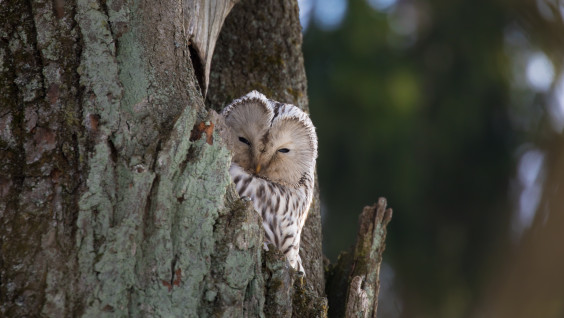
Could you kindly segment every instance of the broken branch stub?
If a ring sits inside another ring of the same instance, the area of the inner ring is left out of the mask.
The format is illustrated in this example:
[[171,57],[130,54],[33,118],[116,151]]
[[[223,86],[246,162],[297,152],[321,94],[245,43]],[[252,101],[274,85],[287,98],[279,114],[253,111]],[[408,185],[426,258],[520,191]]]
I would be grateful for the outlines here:
[[377,307],[378,303],[379,279],[380,266],[382,261],[382,255],[385,249],[386,227],[392,216],[392,209],[387,208],[387,203],[385,198],[379,198],[377,204],[365,207],[359,219],[360,226],[354,253],[354,259],[350,276],[351,280],[349,292],[347,296],[347,301],[345,317],[376,317]]
[[392,210],[387,207],[386,198],[379,198],[378,202],[372,206],[365,207],[359,218],[359,230],[355,247],[353,253],[344,252],[340,254],[336,265],[332,266],[327,273],[327,284],[326,290],[329,301],[329,316],[340,317],[357,317],[361,318],[376,317],[378,299],[380,266],[382,261],[382,255],[385,249],[386,227],[392,216]]

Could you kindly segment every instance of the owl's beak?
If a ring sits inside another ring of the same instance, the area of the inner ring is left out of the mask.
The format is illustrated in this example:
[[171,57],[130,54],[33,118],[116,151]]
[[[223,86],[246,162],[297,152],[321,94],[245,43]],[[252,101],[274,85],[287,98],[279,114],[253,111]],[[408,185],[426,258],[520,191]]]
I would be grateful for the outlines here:
[[255,171],[257,172],[255,173],[259,173],[261,169],[261,165],[259,164],[257,164],[256,169]]

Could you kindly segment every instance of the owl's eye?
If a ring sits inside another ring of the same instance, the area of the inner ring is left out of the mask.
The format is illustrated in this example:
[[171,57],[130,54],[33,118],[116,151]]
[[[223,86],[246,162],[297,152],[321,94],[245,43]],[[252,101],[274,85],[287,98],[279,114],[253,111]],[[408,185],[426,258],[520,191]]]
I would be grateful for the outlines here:
[[239,137],[239,141],[240,141],[248,145],[249,146],[251,146],[251,143],[246,139],[242,137]]
[[288,153],[290,150],[286,148],[282,148],[277,151],[283,153]]

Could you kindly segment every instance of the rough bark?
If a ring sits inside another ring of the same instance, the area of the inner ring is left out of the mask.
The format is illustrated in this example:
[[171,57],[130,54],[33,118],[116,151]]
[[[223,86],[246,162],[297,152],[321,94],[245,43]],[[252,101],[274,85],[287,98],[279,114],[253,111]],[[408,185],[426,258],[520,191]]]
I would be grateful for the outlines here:
[[68,300],[73,295],[65,293],[65,288],[74,285],[77,271],[75,241],[78,207],[78,195],[83,167],[84,151],[79,152],[79,144],[84,138],[80,105],[83,92],[78,86],[79,77],[76,70],[79,65],[80,48],[77,44],[79,37],[72,13],[73,8],[52,7],[52,3],[37,2],[32,5],[25,1],[13,1],[0,7],[0,18],[3,22],[0,28],[0,132],[0,239],[2,249],[0,255],[0,314],[7,317],[38,316],[42,313],[57,314],[72,306]]
[[[208,107],[219,109],[229,101],[255,88],[269,97],[308,109],[297,3],[289,0],[245,1],[236,5],[226,20],[213,57],[207,109],[204,102],[206,74],[194,69],[208,62],[218,28],[205,19],[211,38],[198,40],[193,12],[202,12],[196,1],[161,1],[158,6],[149,1],[14,1],[0,8],[0,112],[0,315],[9,317],[34,316],[61,317],[91,316],[172,317],[285,317],[290,316],[325,317],[328,303],[324,295],[319,199],[316,195],[303,235],[302,257],[308,277],[298,277],[278,251],[263,252],[262,222],[250,203],[239,200],[228,174],[230,155],[209,121]],[[212,17],[226,17],[224,8],[209,12]]]
[[[231,157],[221,143],[207,144],[204,140],[189,140],[191,128],[207,114],[192,67],[182,9],[178,2],[166,1],[155,7],[152,2],[96,1],[79,0],[75,2],[49,1],[15,1],[2,7],[1,55],[2,107],[2,201],[0,310],[4,316],[100,316],[105,314],[137,316],[196,316],[206,289],[205,278],[210,271],[215,244],[214,227],[219,216],[226,213],[225,197],[230,181],[227,171]],[[251,243],[241,245],[244,251],[254,255],[260,250]],[[258,225],[240,230],[260,234]],[[240,283],[252,278],[237,275]]]

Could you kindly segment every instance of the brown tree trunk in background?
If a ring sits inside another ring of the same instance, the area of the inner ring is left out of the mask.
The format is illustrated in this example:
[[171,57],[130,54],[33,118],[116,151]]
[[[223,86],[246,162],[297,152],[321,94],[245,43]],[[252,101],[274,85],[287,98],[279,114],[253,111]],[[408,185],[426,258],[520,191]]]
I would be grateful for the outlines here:
[[327,312],[318,196],[314,201],[303,235],[302,259],[308,276],[303,281],[297,278],[280,252],[262,250],[263,233],[260,218],[249,203],[238,200],[228,173],[230,155],[211,125],[202,93],[207,91],[207,105],[217,109],[254,88],[274,99],[307,108],[306,80],[303,62],[297,3],[290,0],[244,1],[234,6],[222,29],[223,19],[235,2],[231,1],[201,1],[163,2],[110,0],[104,1],[13,1],[0,7],[0,177],[0,316],[13,317],[29,316],[66,317],[88,316],[173,317],[249,317],[324,316]]
[[557,135],[545,144],[545,159],[544,166],[546,179],[543,185],[543,193],[531,227],[520,239],[516,248],[502,258],[484,289],[480,305],[475,310],[473,317],[511,317],[520,318],[531,317],[558,318],[564,316],[564,306],[562,300],[564,293],[564,255],[562,245],[564,241],[564,139],[561,135]]

